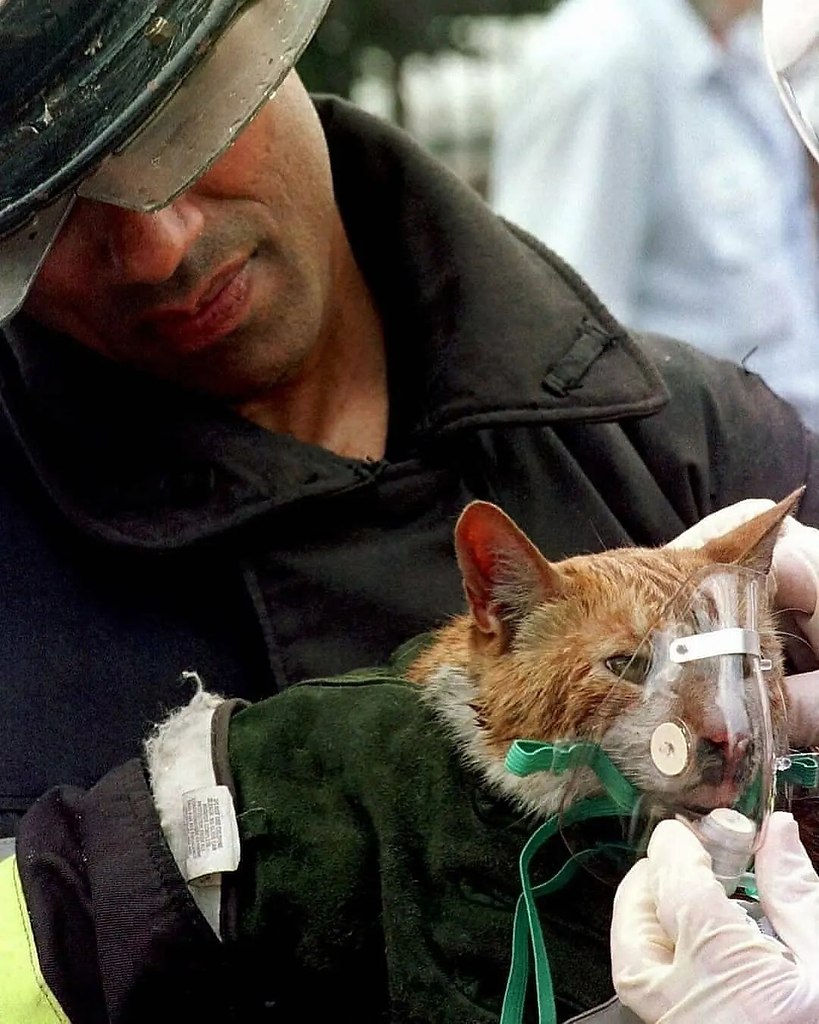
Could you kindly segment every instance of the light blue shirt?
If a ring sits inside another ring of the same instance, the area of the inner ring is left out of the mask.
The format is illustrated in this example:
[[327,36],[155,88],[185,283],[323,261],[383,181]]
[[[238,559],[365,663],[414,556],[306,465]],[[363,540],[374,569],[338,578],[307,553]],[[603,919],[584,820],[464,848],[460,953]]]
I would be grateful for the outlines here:
[[490,203],[501,213],[543,240],[576,268],[625,325],[680,337],[711,353],[743,362],[799,408],[807,423],[819,430],[819,256],[805,154],[763,66],[759,20],[751,16],[735,26],[725,47],[720,46],[686,0],[564,0],[539,28],[499,128],[490,179]]

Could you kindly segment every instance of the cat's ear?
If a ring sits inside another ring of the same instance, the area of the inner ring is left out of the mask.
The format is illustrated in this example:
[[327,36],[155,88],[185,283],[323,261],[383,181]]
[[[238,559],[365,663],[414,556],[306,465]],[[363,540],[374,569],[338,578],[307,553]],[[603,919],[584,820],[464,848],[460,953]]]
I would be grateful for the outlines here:
[[774,547],[782,524],[787,515],[795,511],[804,490],[800,488],[775,505],[720,537],[715,538],[704,545],[702,550],[712,562],[726,564],[739,564],[765,574],[770,570]]
[[521,617],[538,603],[558,596],[563,588],[562,576],[543,556],[518,526],[498,506],[482,501],[474,501],[463,510],[455,529],[455,548],[472,617],[477,628],[483,633],[507,642]]

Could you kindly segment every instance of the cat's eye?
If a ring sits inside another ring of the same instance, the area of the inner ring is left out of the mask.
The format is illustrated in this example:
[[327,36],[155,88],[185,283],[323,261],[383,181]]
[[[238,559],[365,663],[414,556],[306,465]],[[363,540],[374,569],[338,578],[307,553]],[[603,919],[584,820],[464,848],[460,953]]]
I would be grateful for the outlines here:
[[647,656],[637,653],[631,654],[620,654],[609,657],[605,661],[606,668],[612,673],[619,678],[637,685],[642,685],[646,681],[650,666],[650,660]]

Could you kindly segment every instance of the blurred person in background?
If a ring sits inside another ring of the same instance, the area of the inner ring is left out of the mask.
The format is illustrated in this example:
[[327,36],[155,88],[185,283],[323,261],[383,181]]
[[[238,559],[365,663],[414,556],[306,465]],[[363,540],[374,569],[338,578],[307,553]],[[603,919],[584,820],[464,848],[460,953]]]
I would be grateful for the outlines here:
[[500,124],[490,174],[489,199],[496,210],[547,243],[579,271],[621,320],[636,328],[682,337],[707,352],[743,363],[798,408],[809,425],[819,427],[819,299],[816,227],[805,151],[783,112],[765,67],[757,5],[753,0],[563,0],[538,29]]

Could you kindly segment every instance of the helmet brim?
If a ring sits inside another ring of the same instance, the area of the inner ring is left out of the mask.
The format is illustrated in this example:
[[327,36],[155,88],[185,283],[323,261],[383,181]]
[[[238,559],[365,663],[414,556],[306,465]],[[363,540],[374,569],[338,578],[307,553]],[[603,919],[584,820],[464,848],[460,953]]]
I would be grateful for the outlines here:
[[161,19],[151,13],[151,5],[113,4],[111,13],[82,55],[54,68],[44,89],[21,101],[0,128],[0,237],[14,230],[85,177],[106,155],[119,147],[166,102],[202,58],[243,6],[242,0],[170,0]]

